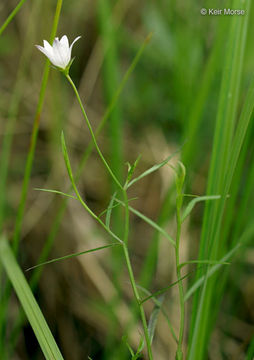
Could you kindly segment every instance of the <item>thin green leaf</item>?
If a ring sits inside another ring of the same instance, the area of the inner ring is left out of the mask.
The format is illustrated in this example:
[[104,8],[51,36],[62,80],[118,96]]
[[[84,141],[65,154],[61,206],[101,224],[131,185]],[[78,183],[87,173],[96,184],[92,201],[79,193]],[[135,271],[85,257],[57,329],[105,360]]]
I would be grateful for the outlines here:
[[57,190],[46,189],[40,188],[34,188],[34,190],[40,191],[53,193],[57,194],[70,198],[77,200],[78,200],[77,197],[74,196]]
[[121,245],[118,243],[114,243],[100,247],[95,248],[85,251],[74,253],[61,257],[49,260],[45,262],[38,264],[27,269],[25,270],[28,271],[29,271],[38,267],[56,262],[68,259],[82,255],[100,250],[114,246],[119,245]]
[[[161,306],[161,311],[167,322],[170,330],[173,337],[177,344],[178,340],[174,330],[171,322],[165,310]],[[149,291],[145,288],[139,285],[137,285],[139,289],[143,291],[145,295],[146,294],[157,306],[160,306],[159,300]]]
[[144,343],[145,344],[143,336],[141,336],[138,348],[136,352],[136,353],[132,359],[133,360],[137,360],[141,355],[141,353],[144,347]]
[[148,325],[148,330],[151,344],[152,344],[154,336],[155,330],[157,323],[158,318],[161,308],[162,305],[164,300],[164,294],[157,299],[158,301],[158,303],[156,303],[150,317]]
[[180,161],[178,161],[178,165],[177,168],[172,167],[174,170],[176,174],[176,187],[178,195],[180,195],[182,199],[182,191],[184,184],[186,174],[186,170],[184,164]]
[[[117,207],[120,206],[120,203],[116,203],[118,204],[114,204],[111,208],[108,207],[99,214],[98,217],[100,218],[110,209],[112,210]],[[128,202],[135,200],[139,199],[137,198],[139,197],[132,197],[134,198],[130,198],[129,197]]]
[[135,161],[133,165],[131,165],[128,163],[127,162],[128,168],[128,173],[126,182],[125,186],[126,188],[131,179],[136,168],[141,157],[141,155],[139,155],[137,159]]
[[27,0],[20,0],[16,6],[10,14],[3,24],[0,28],[0,37],[4,31],[9,24],[15,16],[19,11],[23,5],[26,1]]
[[[207,278],[211,277],[214,273],[222,267],[222,263],[225,262],[227,262],[239,248],[241,245],[242,244],[238,244],[221,259],[221,263],[213,266],[209,269],[207,274]],[[203,284],[205,279],[205,275],[204,275],[198,279],[190,288],[186,293],[184,299],[184,301],[187,301],[199,287]]]
[[179,152],[179,150],[169,156],[163,161],[160,163],[153,166],[134,179],[128,183],[127,188],[127,189],[135,183],[143,178],[148,175],[149,175],[154,172],[158,170],[169,162],[175,155],[175,154]]
[[129,344],[127,338],[127,337],[125,334],[122,338],[122,340],[127,347],[132,357],[132,360],[135,355],[133,350]]
[[249,345],[248,350],[246,355],[245,360],[253,360],[254,352],[254,335],[253,335]]
[[5,237],[1,237],[0,242],[0,258],[6,272],[13,286],[18,297],[25,312],[37,339],[40,345],[42,351],[44,355],[47,360],[63,360],[63,358],[42,313],[22,272]]
[[62,150],[67,170],[72,185],[77,197],[81,204],[92,217],[97,220],[104,229],[114,238],[122,244],[122,240],[108,228],[98,216],[89,208],[80,195],[76,185],[74,179],[67,150],[63,132],[62,131],[61,138]]
[[[228,219],[230,214],[233,210],[232,205],[225,213],[226,201],[226,196],[232,184],[232,175],[234,175],[236,170],[234,160],[236,153],[241,150],[245,134],[241,138],[240,142],[234,142],[234,135],[238,137],[239,130],[237,124],[243,124],[245,129],[248,125],[253,107],[253,99],[248,103],[245,102],[244,107],[247,111],[243,110],[238,123],[237,120],[238,106],[241,101],[242,96],[240,92],[243,70],[243,65],[251,1],[249,0],[242,2],[235,0],[233,6],[239,6],[246,11],[246,16],[242,17],[232,17],[228,31],[228,39],[223,73],[215,131],[207,189],[207,194],[222,194],[222,200],[218,202],[207,203],[205,211],[200,244],[199,259],[204,259],[208,258],[214,260],[220,259],[227,250],[229,246],[228,238],[222,237],[223,233],[222,231],[223,217]],[[215,318],[218,312],[218,305],[214,310],[214,304],[218,297],[219,286],[216,276],[208,281],[207,277],[209,269],[205,271],[206,279],[202,290],[196,292],[193,300],[191,325],[189,329],[190,337],[188,356],[188,360],[200,360],[205,358],[208,344]],[[197,279],[204,275],[202,272],[197,274]]]
[[121,204],[115,204],[110,208],[108,207],[99,214],[98,217],[100,218],[110,210],[112,210],[120,205]]
[[[152,220],[137,210],[130,206],[129,205],[129,210],[133,213],[139,217],[155,229],[163,235],[171,244],[175,246],[175,242],[171,236],[162,228],[156,223]],[[124,206],[125,206],[124,202],[118,199],[114,199],[118,202]]]
[[117,192],[115,192],[112,197],[108,207],[107,210],[106,214],[106,218],[105,223],[108,228],[110,228],[111,215],[112,213],[113,206]]
[[153,293],[140,301],[141,305],[142,304],[147,301],[153,298],[155,298],[160,295],[164,294],[166,292],[171,288],[176,285],[181,281],[190,276],[195,270],[194,270],[185,275],[173,283],[166,287],[154,293]]
[[182,216],[182,224],[187,217],[188,217],[195,205],[199,202],[205,201],[208,200],[212,200],[219,199],[222,197],[219,195],[213,195],[209,196],[203,196],[197,197],[190,201],[185,210]]
[[230,263],[228,262],[224,262],[212,260],[192,260],[184,262],[179,265],[179,269],[180,269],[186,265],[191,264],[204,264],[213,265],[217,264],[226,265],[230,265]]

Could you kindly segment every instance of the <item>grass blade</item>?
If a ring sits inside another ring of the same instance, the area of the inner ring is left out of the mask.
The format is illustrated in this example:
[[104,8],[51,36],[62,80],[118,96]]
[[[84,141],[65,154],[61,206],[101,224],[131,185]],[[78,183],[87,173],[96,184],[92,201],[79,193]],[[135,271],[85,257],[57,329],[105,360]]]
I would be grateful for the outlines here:
[[190,201],[190,202],[185,209],[184,213],[183,213],[181,221],[182,221],[182,224],[187,217],[188,217],[195,205],[199,202],[210,200],[220,199],[222,197],[219,195],[213,195],[209,196],[203,196],[197,197]]
[[179,151],[179,150],[169,156],[164,160],[158,164],[155,165],[150,168],[137,177],[133,179],[133,180],[128,183],[127,188],[127,189],[135,183],[145,177],[158,170],[169,162]]
[[250,343],[247,354],[245,360],[253,360],[254,352],[254,336],[253,336]]
[[65,256],[49,260],[45,262],[41,263],[38,264],[27,269],[25,270],[28,271],[29,271],[38,267],[49,264],[64,260],[69,259],[75,257],[93,252],[104,249],[112,247],[117,245],[121,245],[118,243],[113,243],[111,244],[99,247],[84,251],[70,254]]
[[3,24],[0,28],[0,37],[4,31],[9,24],[15,16],[19,11],[23,5],[26,1],[27,0],[20,0],[16,7],[13,10],[7,18]]
[[77,196],[77,198],[81,204],[85,209],[94,219],[98,221],[103,228],[114,238],[122,244],[122,240],[108,228],[98,216],[89,208],[80,195],[76,185],[72,171],[70,162],[68,154],[64,137],[64,133],[62,131],[61,138],[62,150],[64,158],[65,163],[70,180],[74,190]]
[[0,258],[3,265],[19,299],[24,310],[36,336],[44,355],[47,360],[63,360],[63,358],[41,311],[21,270],[5,237],[1,237],[0,242]]
[[57,190],[46,189],[40,188],[35,188],[34,190],[46,192],[57,194],[70,198],[77,200],[77,197],[71,195]]
[[[163,235],[173,246],[175,246],[175,242],[171,236],[162,228],[156,223],[152,220],[137,210],[130,206],[129,205],[129,210],[133,213],[139,217],[147,223],[152,227]],[[125,206],[124,202],[123,202],[118,199],[115,200],[124,206]]]
[[150,317],[148,325],[148,330],[151,344],[152,344],[156,327],[157,322],[158,318],[161,308],[162,305],[164,300],[164,296],[163,295],[157,299],[158,301],[155,305]]
[[115,200],[116,194],[116,192],[115,192],[112,197],[108,207],[107,209],[105,223],[108,228],[110,228],[110,223],[111,217],[113,206]]
[[[217,202],[206,203],[205,214],[202,229],[199,256],[200,260],[206,259],[217,260],[227,251],[227,244],[220,239],[222,221],[226,200],[226,196],[231,185],[232,178],[228,177],[228,169],[232,163],[232,147],[236,126],[237,108],[239,101],[240,84],[242,75],[243,61],[248,23],[248,15],[250,11],[250,0],[246,0],[244,4],[237,0],[232,3],[234,7],[241,8],[246,11],[246,16],[241,18],[237,17],[230,19],[230,33],[224,66],[223,77],[221,86],[219,104],[216,123],[211,163],[209,171],[209,176],[207,188],[207,194],[220,193],[223,201]],[[196,292],[193,302],[192,311],[192,318],[190,328],[190,339],[188,356],[188,360],[200,360],[204,358],[212,328],[214,324],[215,315],[212,310],[217,287],[216,276],[208,280],[208,273],[209,269],[205,271],[206,277],[202,291]],[[241,119],[247,125],[249,121],[247,116]],[[200,271],[197,274],[197,278],[203,277],[204,272]],[[236,151],[241,150],[242,144],[238,142]],[[236,169],[232,169],[233,174]]]
[[[242,245],[238,244],[222,258],[220,263],[211,267],[208,271],[207,275],[208,279],[210,277],[218,270],[222,267],[223,263],[227,262],[240,247]],[[205,280],[205,275],[204,275],[198,279],[185,294],[184,301],[187,301],[204,282]]]
[[166,312],[163,307],[160,306],[160,304],[157,298],[149,291],[145,288],[139,285],[138,284],[138,288],[144,292],[144,294],[146,294],[157,306],[161,307],[161,310],[161,311],[167,322],[170,330],[173,337],[177,344],[178,340],[177,337],[173,328],[173,326]]
[[194,271],[192,271],[190,272],[168,286],[154,293],[152,293],[148,296],[140,301],[143,303],[151,299],[161,295],[168,291],[171,288],[179,283],[179,281],[181,281],[190,276]]
[[179,267],[180,269],[185,266],[189,264],[201,264],[214,265],[218,264],[225,265],[230,265],[230,263],[228,262],[224,262],[213,260],[189,260],[191,261],[187,261],[180,264]]

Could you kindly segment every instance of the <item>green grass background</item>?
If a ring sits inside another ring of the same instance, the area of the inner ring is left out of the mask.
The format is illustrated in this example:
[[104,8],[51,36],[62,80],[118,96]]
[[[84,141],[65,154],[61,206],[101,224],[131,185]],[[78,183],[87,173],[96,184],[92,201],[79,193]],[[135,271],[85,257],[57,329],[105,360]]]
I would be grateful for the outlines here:
[[[115,188],[93,148],[84,154],[91,141],[76,100],[65,78],[50,66],[33,45],[66,34],[71,41],[78,35],[83,36],[73,48],[74,61],[70,73],[78,88],[93,128],[97,128],[103,117],[105,124],[97,138],[101,148],[113,171],[122,183],[127,173],[126,161],[132,163],[142,154],[135,174],[141,173],[179,149],[172,163],[180,158],[186,168],[185,193],[199,195],[221,195],[221,199],[197,205],[183,226],[180,250],[181,261],[198,259],[214,261],[224,258],[239,242],[243,244],[230,259],[231,265],[221,268],[210,278],[208,266],[189,265],[181,273],[192,273],[183,283],[186,291],[201,277],[205,279],[203,284],[186,303],[184,359],[253,359],[254,258],[253,245],[253,187],[254,183],[253,144],[253,24],[254,11],[251,1],[144,0],[137,2],[130,0],[62,1],[45,0],[27,0],[0,34],[0,128],[1,150],[0,173],[0,229],[12,243],[22,270],[40,262],[108,244],[108,237],[76,201],[33,189],[46,188],[67,192],[70,186],[61,151],[61,130],[65,132],[73,171],[78,172],[78,187],[87,204],[98,215],[107,207]],[[133,350],[139,347],[140,327],[122,254],[118,247],[38,268],[25,274],[64,359],[129,359],[130,355],[123,339],[125,334]],[[176,281],[173,249],[156,230],[132,214],[129,244],[131,259],[137,283],[153,293]],[[7,359],[40,359],[44,356],[8,280],[5,265],[1,270],[0,339],[1,355]],[[135,184],[128,191],[132,206],[156,222],[174,237],[176,233],[176,193],[172,168],[165,166]],[[177,289],[173,287],[166,294],[154,333],[153,350],[155,359],[175,359],[176,344],[169,328],[167,316],[177,332],[179,327],[179,306]],[[202,16],[199,10],[203,8],[245,8],[245,16]],[[123,235],[123,210],[118,206],[112,210],[111,228],[119,237]],[[0,27],[18,3],[11,1],[1,4]],[[153,311],[153,301],[147,301],[144,305],[148,319]],[[143,43],[152,31],[151,40]],[[78,170],[85,158],[85,166]]]

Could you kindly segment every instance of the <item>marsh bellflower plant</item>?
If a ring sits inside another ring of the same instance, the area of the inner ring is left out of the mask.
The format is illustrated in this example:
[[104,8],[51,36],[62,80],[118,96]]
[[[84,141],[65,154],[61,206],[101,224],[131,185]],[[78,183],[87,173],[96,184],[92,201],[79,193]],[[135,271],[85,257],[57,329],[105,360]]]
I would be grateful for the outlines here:
[[44,45],[44,47],[37,45],[36,46],[50,61],[52,64],[60,70],[68,73],[69,68],[72,62],[71,58],[71,54],[72,48],[75,42],[81,38],[81,36],[76,37],[70,46],[69,47],[69,42],[67,37],[65,34],[59,41],[59,37],[56,37],[53,42],[53,46],[52,46],[45,40],[43,41]]

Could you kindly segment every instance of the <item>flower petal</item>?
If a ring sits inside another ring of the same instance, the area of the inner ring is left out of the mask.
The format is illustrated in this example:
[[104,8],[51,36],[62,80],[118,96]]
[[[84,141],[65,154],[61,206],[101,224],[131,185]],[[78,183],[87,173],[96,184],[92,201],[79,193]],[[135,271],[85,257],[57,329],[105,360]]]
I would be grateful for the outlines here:
[[79,40],[81,37],[82,36],[79,36],[75,38],[70,47],[70,56],[71,54],[72,48],[75,42]]
[[65,69],[67,66],[70,60],[70,52],[68,48],[67,48],[62,44],[61,43],[58,38],[55,38],[54,42],[53,43],[53,48],[54,60],[53,64],[63,69]]
[[39,50],[49,59],[51,63],[55,65],[54,61],[54,57],[52,51],[49,52],[48,49],[46,49],[43,47],[39,45],[35,45],[37,48]]
[[65,47],[69,49],[69,43],[68,39],[66,35],[63,35],[61,39],[60,38],[60,43],[65,46]]
[[53,55],[53,47],[45,40],[43,40],[45,50],[49,53],[47,54],[51,56],[52,59]]
[[39,45],[35,45],[37,49],[41,51],[42,53],[48,57],[49,57],[49,53],[48,50],[43,47]]
[[53,48],[52,47],[48,42],[49,41],[43,40],[44,47],[47,51],[51,52]]

